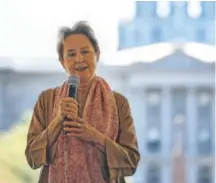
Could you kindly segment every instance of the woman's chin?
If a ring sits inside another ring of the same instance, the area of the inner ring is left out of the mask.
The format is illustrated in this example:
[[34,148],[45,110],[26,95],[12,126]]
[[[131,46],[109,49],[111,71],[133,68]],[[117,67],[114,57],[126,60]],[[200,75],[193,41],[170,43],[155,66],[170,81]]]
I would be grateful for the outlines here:
[[77,75],[79,77],[81,81],[87,81],[89,78],[89,74],[83,73],[76,73],[76,77]]
[[75,76],[76,76],[80,78],[80,81],[87,81],[92,78],[93,78],[94,74],[87,72],[87,70],[85,71],[83,71],[79,72],[81,71],[76,71],[72,73],[69,74]]
[[87,76],[85,75],[89,75],[85,72],[83,71],[79,72],[81,71],[74,71],[76,72],[71,72],[70,75],[76,76],[82,78]]

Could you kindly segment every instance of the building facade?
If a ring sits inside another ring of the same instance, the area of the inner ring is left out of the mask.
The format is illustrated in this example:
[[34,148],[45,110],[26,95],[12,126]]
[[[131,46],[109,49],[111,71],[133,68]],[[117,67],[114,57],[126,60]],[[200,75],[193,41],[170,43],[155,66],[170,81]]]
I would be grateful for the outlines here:
[[[182,48],[175,49],[167,55],[155,60],[147,61],[148,55],[152,51],[147,47],[139,48],[133,48],[130,55],[138,55],[137,49],[140,51],[140,59],[137,58],[139,62],[116,68],[117,75],[112,75],[111,81],[116,81],[112,84],[128,97],[131,104],[138,137],[141,154],[141,160],[138,171],[133,177],[134,183],[214,183],[214,164],[215,158],[214,153],[215,135],[215,64],[212,56],[212,63],[187,54],[182,50],[187,46],[183,44]],[[126,55],[131,50],[122,50],[118,58],[123,58],[122,53]],[[162,51],[167,45],[162,45],[156,48]],[[120,83],[114,78],[122,78]]]
[[[214,172],[215,114],[215,90],[214,86],[215,64],[214,60],[201,59],[193,57],[180,48],[174,48],[172,52],[165,52],[166,54],[159,58],[155,55],[155,59],[148,61],[145,56],[150,50],[144,46],[140,51],[140,60],[131,60],[131,63],[127,65],[105,65],[106,61],[100,63],[97,69],[97,73],[108,81],[115,90],[120,92],[128,98],[134,119],[141,157],[139,167],[136,173],[132,178],[133,183],[213,183]],[[43,60],[37,59],[26,62],[1,58],[0,77],[0,129],[5,130],[12,126],[26,110],[32,109],[38,96],[42,90],[60,85],[67,77],[57,60]],[[117,52],[126,56],[129,51]],[[161,50],[167,46],[163,45],[156,48]],[[137,54],[136,49],[133,49],[131,55]],[[207,55],[211,55],[210,51],[206,51]],[[119,64],[123,62],[119,58]],[[114,57],[121,58],[115,54]]]
[[[136,64],[133,68],[133,80],[128,79],[134,85],[138,85],[132,91],[131,100],[133,104],[134,114],[138,116],[135,121],[140,121],[137,128],[138,132],[143,156],[138,172],[134,177],[134,181],[139,183],[210,183],[214,182],[214,163],[215,158],[214,154],[215,98],[215,87],[214,64],[207,64],[201,61],[206,59],[201,56],[203,53],[205,58],[210,53],[192,46],[190,50],[196,58],[191,58],[187,53],[176,51],[170,56],[163,58],[151,59],[157,55],[164,55],[165,43],[170,43],[182,45],[182,50],[187,50],[186,44],[192,42],[196,45],[198,43],[202,43],[208,45],[215,45],[215,1],[135,1],[135,14],[132,19],[120,21],[118,29],[119,37],[118,48],[122,53],[118,55],[116,60],[122,59],[122,64],[127,66],[130,60],[139,61],[143,62],[142,56],[147,55],[146,60],[152,61],[144,64]],[[144,51],[142,46],[147,46]],[[159,43],[163,45],[158,47]],[[155,45],[154,49],[150,48]],[[215,60],[212,56],[212,61]]]
[[196,42],[208,44],[213,45],[215,44],[215,7],[216,2],[214,1],[149,1],[135,1],[135,13],[134,17],[130,20],[120,22],[118,30],[119,34],[119,44],[118,46],[119,50],[139,46],[147,45],[160,42]]

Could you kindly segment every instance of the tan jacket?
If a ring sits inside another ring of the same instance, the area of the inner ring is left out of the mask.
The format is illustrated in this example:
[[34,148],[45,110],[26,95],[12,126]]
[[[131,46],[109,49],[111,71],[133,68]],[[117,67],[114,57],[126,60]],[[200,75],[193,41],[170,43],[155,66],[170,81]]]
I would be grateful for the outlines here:
[[[100,154],[101,168],[105,178],[110,179],[109,183],[124,183],[125,181],[124,177],[133,175],[137,169],[138,163],[140,159],[140,155],[138,149],[137,140],[135,132],[134,125],[128,101],[124,96],[114,91],[115,96],[117,104],[119,117],[119,132],[118,137],[116,142],[109,139],[106,140],[105,147],[105,153],[99,150]],[[52,112],[54,101],[56,88],[52,89],[49,89],[41,93],[35,105],[34,110],[27,137],[27,144],[25,154],[29,165],[32,169],[36,169],[42,167],[39,179],[39,183],[48,183],[49,166],[53,161],[55,157],[56,152],[57,142],[54,138],[55,128],[52,123],[48,123],[53,119],[48,118]],[[54,142],[50,147],[48,141],[52,141]]]

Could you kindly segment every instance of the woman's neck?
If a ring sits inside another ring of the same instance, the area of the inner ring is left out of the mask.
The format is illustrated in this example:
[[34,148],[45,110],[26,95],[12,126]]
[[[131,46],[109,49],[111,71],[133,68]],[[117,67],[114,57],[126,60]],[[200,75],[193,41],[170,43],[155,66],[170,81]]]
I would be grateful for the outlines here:
[[78,88],[77,97],[77,101],[80,103],[78,104],[82,104],[85,103],[86,97],[88,96],[86,96],[91,85],[94,79],[94,77],[90,78],[92,79],[84,80],[81,79],[80,81],[80,84]]
[[83,80],[85,79],[81,79],[80,81],[80,84],[78,90],[86,90],[88,87],[89,89],[89,87],[93,81],[94,79],[94,75],[93,77]]

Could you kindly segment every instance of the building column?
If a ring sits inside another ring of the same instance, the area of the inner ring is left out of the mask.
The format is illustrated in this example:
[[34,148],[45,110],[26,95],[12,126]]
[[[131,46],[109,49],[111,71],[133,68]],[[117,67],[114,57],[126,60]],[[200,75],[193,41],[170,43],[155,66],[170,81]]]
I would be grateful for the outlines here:
[[171,155],[170,157],[171,151],[171,128],[172,124],[171,117],[171,103],[170,86],[165,86],[161,88],[161,119],[161,135],[162,151],[161,155],[164,160],[167,163],[162,163],[163,167],[161,167],[162,173],[162,178],[163,182],[171,182],[170,176],[171,174]]
[[[186,139],[185,135],[186,133],[185,124],[188,120],[185,120],[186,112],[186,102],[187,96],[186,89],[181,89],[180,87],[178,92],[178,88],[177,88],[172,91],[171,98],[173,101],[171,102],[173,106],[172,107],[171,109],[173,109],[172,114],[172,152],[172,181],[174,183],[186,183],[186,166],[185,147],[185,143]],[[181,100],[184,100],[183,103],[175,103],[181,98]],[[178,97],[180,98],[175,98]]]
[[134,121],[135,128],[138,141],[139,150],[141,155],[141,160],[138,168],[135,175],[133,177],[133,181],[140,183],[145,179],[144,170],[146,163],[143,159],[144,159],[146,155],[146,150],[145,146],[146,142],[145,141],[147,132],[146,131],[146,124],[147,124],[145,116],[146,116],[145,111],[145,100],[146,102],[145,92],[144,88],[142,86],[134,88],[130,87],[130,89],[127,94],[127,98],[129,102],[131,107],[131,111]]
[[4,78],[2,77],[1,76],[0,83],[0,132],[2,130],[3,124],[3,112],[4,100],[3,102],[4,98],[3,96],[4,94],[4,85],[3,87],[4,80],[3,82]]
[[214,141],[215,137],[215,116],[216,118],[215,113],[215,101],[216,103],[215,96],[215,90],[213,86],[212,93],[212,113],[211,111],[212,117],[212,130],[213,128],[212,135],[212,140],[213,138],[212,143],[212,148],[213,146],[212,150],[212,154],[215,154],[215,149],[216,151],[215,146],[215,139]]
[[187,122],[186,126],[187,134],[187,148],[186,155],[187,169],[186,173],[187,172],[186,176],[187,182],[194,183],[196,182],[196,166],[194,166],[194,162],[196,158],[196,132],[197,126],[196,121],[196,102],[196,92],[195,88],[188,88],[188,94],[186,106],[187,108]]

